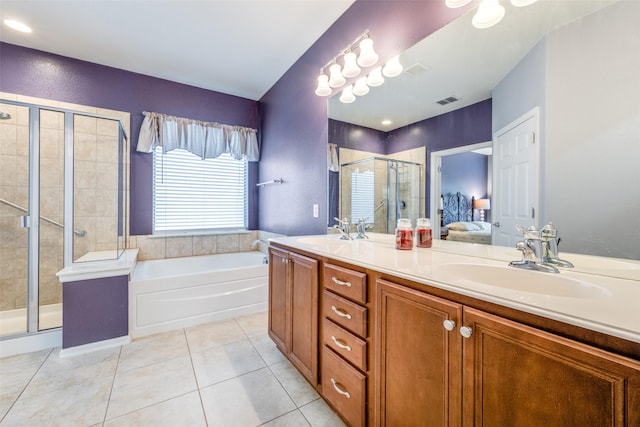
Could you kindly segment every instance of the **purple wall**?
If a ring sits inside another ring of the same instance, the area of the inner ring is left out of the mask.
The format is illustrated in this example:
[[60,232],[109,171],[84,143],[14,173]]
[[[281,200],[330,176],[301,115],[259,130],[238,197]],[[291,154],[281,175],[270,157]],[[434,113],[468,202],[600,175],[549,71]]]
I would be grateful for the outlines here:
[[[367,29],[374,42],[374,46],[383,61],[401,52],[448,23],[474,5],[458,9],[448,9],[441,0],[421,1],[375,1],[357,0],[311,48],[301,57],[261,100],[262,116],[261,128],[263,145],[260,166],[260,179],[267,180],[282,177],[285,181],[283,185],[262,187],[259,196],[259,224],[261,229],[290,235],[313,234],[325,234],[327,222],[327,171],[326,167],[328,132],[327,100],[314,94],[318,70],[340,50]],[[312,204],[318,204],[320,208],[320,218],[312,218]]]
[[385,154],[387,149],[386,144],[387,133],[385,132],[340,121],[328,119],[328,142],[337,144],[339,148],[344,148],[381,154]]
[[[131,197],[131,234],[152,234],[152,156],[134,151],[143,117],[141,111],[152,111],[207,121],[258,128],[258,102],[139,74],[4,43],[0,43],[0,91],[36,97],[123,111],[131,113]],[[257,192],[254,184],[257,180],[258,165],[250,162],[249,179],[249,226],[254,229],[258,227],[257,208]]]
[[63,283],[63,348],[67,348],[80,345],[116,338],[128,335],[128,275]]

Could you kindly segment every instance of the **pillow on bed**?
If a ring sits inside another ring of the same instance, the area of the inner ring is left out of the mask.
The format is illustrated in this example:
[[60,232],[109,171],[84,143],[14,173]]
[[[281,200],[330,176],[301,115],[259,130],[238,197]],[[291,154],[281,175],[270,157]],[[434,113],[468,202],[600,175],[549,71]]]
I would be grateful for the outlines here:
[[487,231],[491,231],[491,223],[487,222],[477,221],[473,221],[473,225],[474,224],[482,230]]
[[461,231],[479,231],[483,228],[481,228],[477,225],[471,222],[454,222],[449,224],[445,226],[450,230]]

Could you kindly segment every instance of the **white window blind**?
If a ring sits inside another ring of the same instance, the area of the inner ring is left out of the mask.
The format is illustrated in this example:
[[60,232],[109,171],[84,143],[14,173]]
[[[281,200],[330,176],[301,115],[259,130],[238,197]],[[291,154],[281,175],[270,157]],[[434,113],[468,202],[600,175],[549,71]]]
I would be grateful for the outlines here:
[[154,231],[177,231],[217,229],[245,229],[247,222],[247,160],[235,160],[228,153],[215,158],[203,159],[185,150],[177,149],[163,154],[160,146],[154,148]]
[[[370,170],[362,172],[358,169],[353,172],[352,176],[351,219],[351,223],[357,223],[358,219],[370,216],[374,208],[374,173]],[[374,218],[368,218],[368,221],[372,221]]]

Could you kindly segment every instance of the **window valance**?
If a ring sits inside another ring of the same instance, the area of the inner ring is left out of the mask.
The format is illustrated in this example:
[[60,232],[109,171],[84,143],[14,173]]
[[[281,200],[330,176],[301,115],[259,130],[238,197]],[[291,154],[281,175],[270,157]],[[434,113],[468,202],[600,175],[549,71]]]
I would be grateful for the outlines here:
[[144,112],[144,119],[139,134],[136,151],[151,153],[156,146],[161,146],[164,153],[176,149],[182,149],[193,153],[203,158],[216,158],[224,153],[228,153],[238,160],[245,158],[249,161],[259,161],[259,150],[256,130],[251,128],[221,124],[171,116],[152,112]]

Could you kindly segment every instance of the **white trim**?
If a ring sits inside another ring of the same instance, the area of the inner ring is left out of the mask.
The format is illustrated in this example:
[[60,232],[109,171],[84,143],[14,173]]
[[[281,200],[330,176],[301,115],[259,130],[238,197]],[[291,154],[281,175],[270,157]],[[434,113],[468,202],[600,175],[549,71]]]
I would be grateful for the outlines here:
[[120,337],[86,344],[67,348],[60,350],[59,357],[64,358],[85,354],[97,351],[116,347],[129,344],[132,340],[128,335]]
[[8,357],[14,355],[28,353],[62,346],[62,328],[56,328],[56,329],[35,333],[31,333],[23,336],[12,338],[7,338],[0,341],[0,358]]

